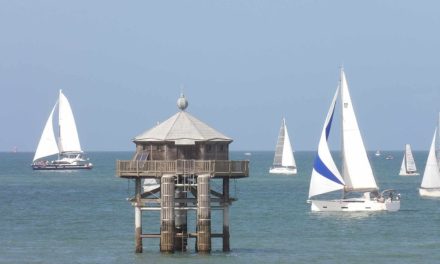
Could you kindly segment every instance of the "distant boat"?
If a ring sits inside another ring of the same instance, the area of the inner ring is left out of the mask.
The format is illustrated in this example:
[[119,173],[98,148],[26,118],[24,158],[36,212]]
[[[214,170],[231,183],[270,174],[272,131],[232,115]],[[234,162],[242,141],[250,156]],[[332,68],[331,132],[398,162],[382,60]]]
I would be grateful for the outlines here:
[[399,174],[401,176],[416,176],[420,175],[417,171],[416,166],[411,149],[410,144],[406,144],[405,147],[405,151],[402,162]]
[[276,174],[297,174],[297,169],[288,133],[285,121],[283,117],[282,121],[276,146],[275,154],[274,157],[273,166],[270,168],[269,173]]
[[244,155],[246,156],[250,156],[253,155],[249,152],[245,152]]
[[143,187],[143,192],[152,192],[159,191],[160,185],[160,180],[156,179],[150,179],[148,178],[144,180],[142,188]]
[[[335,94],[326,118],[322,131],[311,177],[308,203],[311,203],[311,211],[332,211],[336,212],[349,211],[380,211],[385,210],[392,211],[396,211],[400,209],[400,195],[393,190],[386,190],[379,194],[379,189],[374,176],[364,145],[355,114],[350,96],[347,82],[343,69],[341,69],[340,78],[340,82]],[[342,158],[341,162],[342,166],[342,176],[332,157],[327,140],[330,134],[331,127],[335,109],[336,101],[340,97],[342,108],[341,114],[342,126]],[[333,192],[338,190],[343,190],[343,198],[332,200],[316,200],[310,198],[323,194]],[[357,197],[349,198],[355,196],[357,193]]]
[[[50,114],[43,131],[31,165],[34,170],[62,170],[85,169],[90,169],[94,166],[85,158],[81,148],[73,113],[71,109],[70,104],[61,89],[59,95],[59,99],[55,104]],[[53,119],[55,110],[58,105],[58,123],[59,131],[58,140],[56,139],[53,127]],[[45,158],[58,154],[58,158],[54,160],[50,161]]]
[[434,134],[431,145],[426,164],[424,173],[419,191],[420,196],[431,197],[440,197],[440,177],[439,150],[440,152],[439,143],[440,145],[439,138],[439,133],[438,128],[436,128]]
[[392,160],[395,158],[391,155],[387,155],[385,159],[388,160]]
[[377,150],[375,154],[375,156],[381,156],[381,154],[380,150]]

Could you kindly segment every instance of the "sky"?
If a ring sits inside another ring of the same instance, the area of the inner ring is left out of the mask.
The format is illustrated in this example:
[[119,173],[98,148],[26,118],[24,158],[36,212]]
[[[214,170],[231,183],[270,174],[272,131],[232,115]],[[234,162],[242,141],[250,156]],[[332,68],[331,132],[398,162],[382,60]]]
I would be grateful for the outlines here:
[[[230,150],[274,150],[281,121],[285,117],[294,151],[316,150],[323,123],[337,85],[341,64],[345,69],[358,121],[367,150],[402,150],[407,142],[416,150],[428,150],[440,112],[440,26],[440,1],[384,0],[355,1],[349,0],[236,0],[114,1],[0,0],[0,151],[35,151],[45,123],[61,89],[69,100],[74,113],[83,151],[134,151],[133,138],[177,113],[176,102],[182,90],[189,102],[188,112],[222,133],[234,139]],[[330,136],[340,137],[337,131]]]

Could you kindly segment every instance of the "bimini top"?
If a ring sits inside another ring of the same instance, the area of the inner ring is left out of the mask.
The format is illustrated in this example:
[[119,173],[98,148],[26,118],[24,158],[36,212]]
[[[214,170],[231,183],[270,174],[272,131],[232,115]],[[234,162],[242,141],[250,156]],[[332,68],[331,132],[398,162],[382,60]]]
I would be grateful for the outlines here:
[[182,93],[177,102],[178,106],[181,111],[177,113],[168,119],[134,138],[134,143],[141,142],[174,141],[176,145],[193,145],[197,142],[212,141],[232,142],[232,139],[222,134],[185,111],[188,104],[183,94]]

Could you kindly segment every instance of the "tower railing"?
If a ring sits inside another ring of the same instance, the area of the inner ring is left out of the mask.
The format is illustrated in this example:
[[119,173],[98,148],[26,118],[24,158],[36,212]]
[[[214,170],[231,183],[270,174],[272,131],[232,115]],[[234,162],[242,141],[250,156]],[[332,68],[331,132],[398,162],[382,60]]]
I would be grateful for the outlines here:
[[208,174],[212,177],[220,177],[241,178],[249,176],[249,161],[247,160],[236,161],[228,160],[179,160],[169,161],[159,160],[153,161],[131,160],[116,160],[116,176],[123,178],[159,178],[166,174],[180,175],[189,173],[199,175],[204,174]]

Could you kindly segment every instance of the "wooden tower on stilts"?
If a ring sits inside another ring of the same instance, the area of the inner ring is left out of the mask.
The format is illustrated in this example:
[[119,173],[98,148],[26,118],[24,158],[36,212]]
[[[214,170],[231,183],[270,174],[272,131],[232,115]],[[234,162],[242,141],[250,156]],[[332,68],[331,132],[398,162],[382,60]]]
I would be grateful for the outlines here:
[[[188,105],[186,98],[182,94],[177,103],[180,111],[168,119],[133,139],[136,146],[136,151],[133,159],[128,161],[118,160],[116,164],[116,173],[118,177],[135,180],[135,195],[131,200],[135,213],[135,253],[143,252],[142,239],[147,238],[160,238],[160,252],[186,251],[189,238],[195,238],[195,248],[198,253],[209,253],[211,249],[211,239],[217,237],[223,240],[223,251],[230,251],[229,237],[229,207],[235,199],[229,196],[230,180],[249,176],[249,161],[235,161],[229,160],[229,145],[233,140],[225,136],[196,118],[185,111]],[[142,226],[142,213],[153,211],[160,211],[160,233],[143,233]],[[211,210],[219,210],[223,212],[223,227],[221,233],[212,233],[211,224]],[[196,211],[195,232],[188,232],[188,213],[191,209]],[[211,181],[221,181],[222,191],[215,191],[212,187]]]

